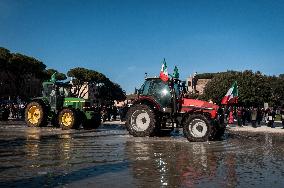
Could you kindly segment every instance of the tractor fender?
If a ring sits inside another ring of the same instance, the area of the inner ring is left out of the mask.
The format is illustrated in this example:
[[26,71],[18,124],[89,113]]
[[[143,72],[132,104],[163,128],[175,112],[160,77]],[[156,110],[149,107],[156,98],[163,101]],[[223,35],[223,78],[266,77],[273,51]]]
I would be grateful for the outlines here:
[[51,109],[50,105],[47,99],[43,98],[35,98],[30,101],[32,102],[34,102],[32,101],[37,102],[43,105],[47,112],[49,112]]

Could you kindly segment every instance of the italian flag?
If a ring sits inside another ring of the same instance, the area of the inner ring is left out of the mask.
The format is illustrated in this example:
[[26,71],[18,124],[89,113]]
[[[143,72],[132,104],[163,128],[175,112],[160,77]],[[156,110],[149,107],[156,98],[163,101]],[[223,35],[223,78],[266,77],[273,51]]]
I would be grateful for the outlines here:
[[228,91],[227,93],[223,98],[221,102],[221,104],[234,104],[238,102],[238,90],[237,83],[236,80]]
[[168,81],[169,78],[168,75],[167,67],[165,59],[163,61],[162,67],[160,72],[160,76],[159,76],[164,82]]

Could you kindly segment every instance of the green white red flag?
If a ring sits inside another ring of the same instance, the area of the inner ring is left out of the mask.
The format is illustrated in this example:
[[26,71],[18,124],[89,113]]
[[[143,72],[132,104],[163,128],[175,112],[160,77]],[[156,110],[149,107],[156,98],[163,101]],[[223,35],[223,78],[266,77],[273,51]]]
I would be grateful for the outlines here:
[[238,90],[237,83],[236,80],[228,91],[226,95],[223,98],[221,102],[221,104],[236,104],[238,101]]
[[166,80],[167,82],[169,78],[168,74],[167,67],[165,59],[163,61],[162,67],[160,72],[160,76],[159,76],[162,80],[166,82]]

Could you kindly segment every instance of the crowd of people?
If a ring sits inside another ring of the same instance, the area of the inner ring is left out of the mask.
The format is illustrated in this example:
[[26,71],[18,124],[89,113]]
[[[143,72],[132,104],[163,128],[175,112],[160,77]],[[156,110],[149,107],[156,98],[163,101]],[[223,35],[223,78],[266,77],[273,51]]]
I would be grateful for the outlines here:
[[18,120],[23,119],[24,119],[25,104],[23,103],[3,103],[1,104],[0,105],[1,115],[1,119],[3,120],[14,119]]
[[102,115],[102,120],[103,122],[108,121],[115,121],[119,118],[120,121],[124,121],[125,119],[126,113],[128,108],[125,105],[121,107],[118,107],[114,105],[102,105],[104,106],[100,107],[101,117]]
[[250,123],[252,127],[257,128],[262,122],[266,124],[268,127],[275,128],[275,123],[276,115],[279,114],[282,122],[282,126],[284,130],[284,107],[283,105],[281,109],[273,108],[265,108],[267,109],[262,108],[250,107],[251,108],[239,107],[231,107],[233,106],[229,107],[225,110],[225,119],[227,120],[228,124],[234,124],[234,120],[235,120],[237,121],[237,125],[241,127],[246,125]]
[[[228,124],[234,124],[234,121],[236,121],[238,126],[242,127],[247,125],[251,123],[251,126],[255,128],[259,126],[264,123],[269,127],[275,128],[275,123],[276,115],[279,114],[282,122],[283,130],[284,128],[284,104],[281,108],[265,108],[267,109],[256,107],[252,107],[248,108],[244,107],[232,107],[234,106],[227,107],[222,111],[224,117]],[[0,103],[1,116],[0,119],[5,120],[11,119],[22,120],[24,119],[25,103],[21,102],[20,103],[14,102],[8,102],[4,103]],[[118,118],[120,121],[124,121],[128,107],[129,106],[125,105],[118,107],[114,105],[103,105],[98,108],[100,112],[103,122],[108,121],[116,121]]]

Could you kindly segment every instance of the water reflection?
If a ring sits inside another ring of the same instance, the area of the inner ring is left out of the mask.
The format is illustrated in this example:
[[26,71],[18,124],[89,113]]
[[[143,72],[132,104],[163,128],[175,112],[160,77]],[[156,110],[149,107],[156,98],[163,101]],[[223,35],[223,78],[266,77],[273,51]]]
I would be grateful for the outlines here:
[[65,161],[65,165],[66,165],[66,161],[68,161],[70,159],[71,155],[70,153],[71,149],[71,136],[68,134],[62,134],[64,135],[59,135],[58,138],[61,139],[59,145],[59,152],[58,152],[60,155],[62,160]]
[[6,138],[2,132],[2,141],[0,138],[0,187],[31,185],[38,187],[43,184],[48,187],[61,186],[79,181],[75,186],[81,186],[81,182],[91,177],[86,186],[106,185],[105,187],[116,187],[118,180],[120,187],[270,187],[283,187],[284,181],[284,141],[268,134],[260,139],[236,138],[229,138],[223,141],[200,143],[190,143],[186,139],[174,138],[141,138],[129,137],[126,130],[105,127],[101,132],[91,131],[58,131],[51,129],[24,128],[19,130],[18,137],[10,137],[15,135],[14,130],[7,133]]
[[[284,165],[279,161],[283,162],[283,156],[279,157],[279,153],[275,152],[275,148],[278,143],[273,143],[273,138],[269,137],[262,142],[243,140],[233,140],[220,142],[206,143],[163,142],[157,141],[153,142],[145,141],[128,141],[126,144],[126,152],[131,163],[131,169],[133,176],[137,181],[137,185],[142,185],[142,187],[209,187],[243,187],[253,187],[256,185],[268,185],[262,183],[273,182],[277,186],[282,184],[284,179],[274,181],[275,177],[265,176],[266,171],[270,171],[284,177],[283,170]],[[265,156],[269,156],[267,161]],[[282,148],[280,153],[283,154]]]
[[26,137],[26,141],[24,146],[24,150],[26,154],[26,160],[29,161],[30,161],[29,167],[34,168],[38,168],[40,165],[38,160],[39,156],[39,150],[40,134],[40,130],[36,128],[29,128],[25,131]]
[[[27,168],[27,171],[29,171],[29,168],[39,169],[37,170],[33,170],[30,175],[35,174],[46,174],[60,168],[65,171],[64,167],[70,166],[70,159],[72,155],[72,144],[71,142],[72,138],[70,134],[47,135],[47,136],[42,135],[41,129],[35,128],[27,128],[25,131],[25,135],[26,139],[23,146],[25,154],[25,162],[27,165],[24,170]],[[31,172],[27,172],[28,175]],[[49,169],[43,169],[48,168]]]
[[25,131],[25,133],[27,141],[32,140],[39,140],[40,138],[40,129],[31,127],[32,128],[27,128]]

